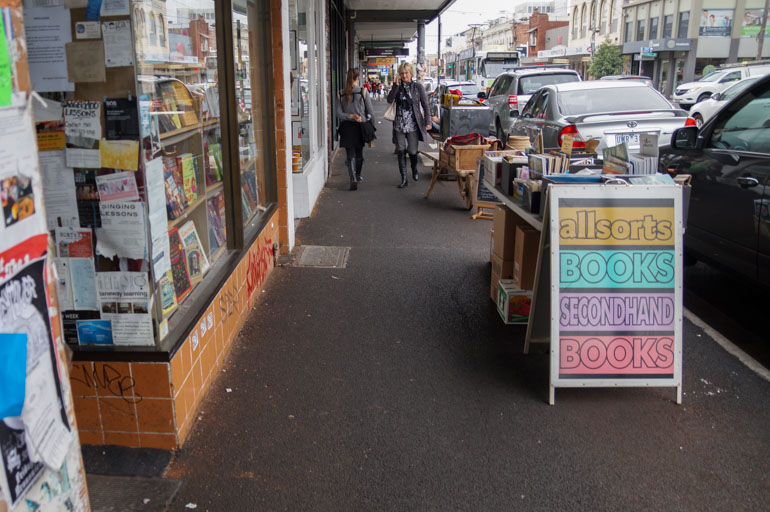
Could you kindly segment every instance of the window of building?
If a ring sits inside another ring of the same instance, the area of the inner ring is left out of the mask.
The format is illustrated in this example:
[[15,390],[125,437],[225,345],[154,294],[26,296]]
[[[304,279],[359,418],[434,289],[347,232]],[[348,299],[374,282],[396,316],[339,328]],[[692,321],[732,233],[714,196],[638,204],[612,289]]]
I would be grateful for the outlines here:
[[572,38],[577,40],[578,36],[579,25],[578,22],[578,7],[576,6],[573,11],[572,28]]
[[646,20],[642,19],[637,21],[636,39],[637,41],[645,39],[645,24]]
[[586,36],[587,28],[586,9],[586,5],[584,3],[581,7],[580,20],[580,26],[581,28],[580,37],[583,38]]
[[632,33],[633,27],[633,23],[629,21],[625,23],[624,40],[624,42],[631,42],[633,34]]
[[672,13],[664,16],[664,21],[663,30],[661,38],[672,38],[673,28],[673,21],[674,17]]
[[657,17],[651,17],[650,20],[649,35],[649,39],[657,39],[658,35],[658,30],[659,18]]
[[294,46],[291,52],[291,104],[293,153],[295,165],[294,172],[301,172],[306,164],[317,154],[322,130],[322,114],[320,106],[323,98],[322,78],[319,73],[319,59],[318,40],[322,33],[318,24],[317,10],[321,5],[309,0],[293,0],[289,2],[290,18],[290,39],[289,44]]
[[677,32],[677,38],[687,38],[687,36],[689,25],[689,15],[690,15],[689,11],[679,12],[679,18]]
[[618,22],[617,17],[615,12],[616,0],[611,0],[609,5],[609,9],[608,18],[610,22],[610,26],[609,31],[611,33],[617,32],[618,28]]
[[606,33],[606,18],[605,14],[606,8],[606,2],[603,0],[600,4],[599,11],[599,23],[598,27],[600,35]]

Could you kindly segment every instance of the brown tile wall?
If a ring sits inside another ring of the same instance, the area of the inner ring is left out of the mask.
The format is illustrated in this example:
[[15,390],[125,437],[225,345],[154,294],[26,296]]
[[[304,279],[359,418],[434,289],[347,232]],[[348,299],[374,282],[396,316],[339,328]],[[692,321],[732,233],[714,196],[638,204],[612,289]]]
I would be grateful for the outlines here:
[[270,16],[273,76],[272,82],[273,86],[273,108],[275,123],[275,151],[274,160],[276,164],[277,185],[279,212],[280,254],[289,254],[289,233],[288,228],[289,224],[288,211],[287,158],[287,137],[291,137],[285,126],[285,106],[284,99],[285,87],[283,57],[283,39],[281,18],[282,8],[282,0],[270,0]]
[[227,279],[202,317],[197,319],[193,330],[169,363],[111,362],[74,362],[70,379],[81,444],[116,444],[125,446],[175,449],[183,444],[192,426],[196,411],[219,371],[225,358],[274,265],[273,244],[279,240],[278,212],[267,223],[266,227]]

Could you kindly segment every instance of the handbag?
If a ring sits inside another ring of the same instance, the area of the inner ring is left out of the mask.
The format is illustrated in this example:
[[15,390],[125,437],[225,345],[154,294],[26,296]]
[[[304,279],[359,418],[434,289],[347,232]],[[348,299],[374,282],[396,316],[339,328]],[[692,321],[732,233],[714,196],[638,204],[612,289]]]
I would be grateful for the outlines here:
[[362,136],[365,143],[369,143],[376,139],[376,134],[375,136],[376,129],[371,119],[365,122],[361,123]]
[[384,119],[390,121],[394,121],[396,117],[396,101],[392,101],[394,102],[390,103],[386,110],[384,114]]

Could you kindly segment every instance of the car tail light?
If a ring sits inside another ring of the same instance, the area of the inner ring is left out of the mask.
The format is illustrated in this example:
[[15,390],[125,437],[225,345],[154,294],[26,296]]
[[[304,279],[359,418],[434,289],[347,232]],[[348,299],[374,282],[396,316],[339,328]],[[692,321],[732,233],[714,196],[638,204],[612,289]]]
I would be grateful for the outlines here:
[[508,97],[507,104],[508,102],[508,107],[512,109],[514,108],[518,109],[518,100],[517,95],[509,95]]
[[695,119],[691,117],[688,117],[686,120],[684,125],[685,127],[690,126],[696,126],[697,128],[697,123]]
[[564,127],[560,132],[557,139],[560,147],[564,136],[569,135],[573,136],[573,148],[585,148],[585,142],[579,132],[576,126],[571,124]]

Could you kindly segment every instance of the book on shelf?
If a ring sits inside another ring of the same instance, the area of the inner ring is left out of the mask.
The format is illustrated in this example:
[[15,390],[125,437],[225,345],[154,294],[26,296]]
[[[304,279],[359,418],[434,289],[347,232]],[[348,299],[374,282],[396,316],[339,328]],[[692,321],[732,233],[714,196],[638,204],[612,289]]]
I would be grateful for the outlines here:
[[210,253],[213,254],[226,243],[225,207],[224,198],[224,192],[222,191],[207,200],[207,215],[209,231],[209,237]]
[[165,274],[162,275],[158,281],[158,287],[160,295],[162,314],[165,317],[175,310],[178,304],[177,301],[175,288],[173,282],[172,270],[167,270]]
[[205,161],[206,179],[206,185],[212,185],[222,181],[223,177],[223,169],[221,144],[217,143],[205,143],[205,149],[206,157]]
[[244,172],[241,176],[243,212],[244,219],[249,218],[257,207],[258,207],[256,181],[256,173],[254,169]]
[[[183,196],[183,190],[180,190],[175,172],[176,164],[173,159],[164,159],[164,185],[166,197],[167,211],[168,220],[174,220],[184,214],[186,206],[186,202]],[[165,164],[169,161],[169,165]]]
[[202,247],[196,228],[192,221],[188,221],[178,229],[181,237],[187,261],[187,266],[192,284],[195,285],[203,279],[203,275],[209,270],[209,262]]
[[169,131],[176,129],[181,129],[183,125],[180,119],[179,110],[173,88],[162,83],[160,87],[165,117],[169,120],[172,127]]
[[180,121],[183,126],[192,126],[198,124],[199,120],[194,108],[192,97],[188,89],[182,82],[176,81],[168,82],[172,90],[179,112]]
[[178,156],[176,160],[177,167],[181,173],[183,185],[183,190],[186,201],[188,205],[194,202],[198,199],[197,168],[195,156],[191,153],[185,153]]
[[178,228],[172,228],[169,232],[170,256],[172,277],[174,288],[178,302],[181,302],[190,292],[192,288],[192,282],[191,282],[184,249]]

